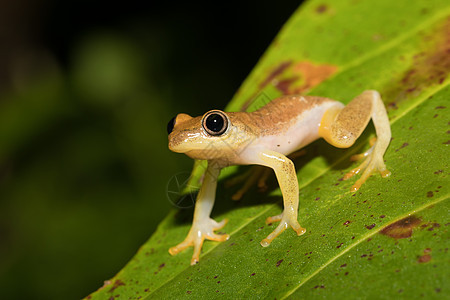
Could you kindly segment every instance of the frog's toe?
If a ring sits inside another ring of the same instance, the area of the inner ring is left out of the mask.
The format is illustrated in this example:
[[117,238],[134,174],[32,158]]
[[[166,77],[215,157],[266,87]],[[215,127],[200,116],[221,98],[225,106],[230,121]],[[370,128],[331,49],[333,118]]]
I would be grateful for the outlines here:
[[371,159],[366,159],[364,162],[357,167],[353,169],[344,175],[343,179],[346,180],[350,179],[352,177],[357,174],[358,174],[366,168],[370,160]]
[[169,249],[169,253],[173,256],[179,253],[189,247],[193,245],[193,243],[191,240],[185,239],[183,242]]
[[292,229],[296,232],[298,236],[303,235],[306,231],[306,229],[300,226],[301,225],[297,222],[296,222],[292,224],[291,225]]
[[241,200],[241,199],[245,193],[246,191],[242,189],[239,190],[235,193],[233,194],[231,198],[233,201],[237,201]]
[[199,261],[199,257],[201,253],[202,243],[203,245],[203,238],[199,244],[194,244],[194,249],[190,264],[193,265],[197,264]]
[[228,240],[230,236],[229,234],[216,234],[215,233],[208,235],[206,238],[209,240],[221,242]]
[[191,265],[198,263],[203,243],[205,239],[208,240],[218,241],[220,242],[228,240],[230,236],[227,234],[217,234],[213,231],[223,228],[227,224],[228,220],[224,219],[220,222],[208,218],[196,224],[191,229],[184,241],[176,246],[170,248],[168,252],[172,255],[175,255],[179,253],[189,247],[193,246],[194,249],[193,254],[191,261]]
[[218,230],[222,228],[228,223],[228,219],[224,218],[226,219],[221,220],[223,221],[218,222],[212,219],[211,218],[212,224],[213,231],[214,230]]
[[293,230],[298,234],[296,235],[301,235],[305,233],[306,229],[300,226],[300,225],[297,220],[297,216],[295,215],[291,215],[283,216],[283,212],[282,214],[273,217],[269,217],[266,221],[266,222],[271,223],[275,221],[280,221],[280,222],[273,232],[266,237],[266,238],[262,240],[260,244],[264,247],[265,247],[269,246],[272,241],[289,227],[293,228]]
[[283,214],[279,214],[279,215],[268,217],[266,220],[266,224],[270,224],[272,223],[281,221],[282,219]]
[[382,157],[371,154],[365,160],[361,165],[353,169],[344,176],[344,180],[346,180],[357,174],[362,172],[361,176],[355,183],[350,190],[353,192],[357,191],[366,180],[375,172],[379,172],[383,178],[388,177],[391,173],[387,169]]

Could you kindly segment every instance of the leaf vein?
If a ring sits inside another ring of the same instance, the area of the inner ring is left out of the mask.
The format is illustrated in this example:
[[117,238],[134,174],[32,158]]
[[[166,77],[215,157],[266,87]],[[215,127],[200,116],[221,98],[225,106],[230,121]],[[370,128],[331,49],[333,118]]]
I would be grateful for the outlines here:
[[297,286],[291,290],[281,297],[281,299],[285,299],[292,294],[307,282],[336,260],[364,241],[378,233],[387,226],[418,212],[419,212],[431,206],[435,205],[448,199],[450,197],[447,195],[444,197],[439,198],[434,201],[429,202],[417,209],[411,211],[401,216],[389,223],[384,226],[379,228],[364,235],[363,236],[341,252],[330,259],[317,269],[317,270],[307,277]]

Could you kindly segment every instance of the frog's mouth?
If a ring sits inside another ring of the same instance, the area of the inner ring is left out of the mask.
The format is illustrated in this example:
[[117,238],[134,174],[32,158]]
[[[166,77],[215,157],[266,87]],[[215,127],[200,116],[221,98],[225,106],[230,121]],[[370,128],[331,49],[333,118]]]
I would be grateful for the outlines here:
[[197,152],[201,151],[200,149],[196,149],[192,147],[196,146],[191,143],[186,143],[185,141],[173,140],[172,141],[169,137],[169,144],[168,146],[171,151],[177,153],[182,153],[187,154],[191,152]]
[[182,145],[179,143],[175,143],[169,139],[168,149],[172,151],[172,152],[179,153],[185,153],[189,151],[187,149],[183,149]]
[[219,151],[212,151],[205,149],[200,149],[198,150],[191,150],[183,152],[184,154],[193,159],[202,160],[206,160],[217,159],[223,156],[221,154]]

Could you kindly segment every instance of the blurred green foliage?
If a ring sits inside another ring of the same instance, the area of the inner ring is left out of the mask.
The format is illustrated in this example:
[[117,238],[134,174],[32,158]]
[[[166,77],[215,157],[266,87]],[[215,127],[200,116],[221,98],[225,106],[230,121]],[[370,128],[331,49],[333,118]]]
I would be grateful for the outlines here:
[[[0,66],[8,65],[0,73],[0,286],[3,299],[57,299],[80,298],[93,291],[120,269],[149,237],[171,206],[166,195],[166,184],[175,173],[191,170],[192,161],[186,157],[172,153],[167,148],[166,123],[175,114],[182,111],[197,115],[208,109],[224,107],[278,30],[298,5],[298,1],[289,1],[282,7],[273,7],[265,0],[256,8],[249,5],[214,7],[203,7],[184,4],[155,7],[149,4],[142,7],[133,3],[98,2],[87,7],[76,1],[40,1],[22,0],[13,5],[0,5],[4,49],[0,49]],[[113,12],[103,11],[107,5]]]
[[[21,299],[45,298],[82,288],[76,298],[80,297],[90,289],[99,284],[99,279],[111,276],[116,268],[127,261],[129,256],[146,240],[170,206],[165,195],[165,183],[177,170],[189,168],[191,162],[167,151],[165,125],[171,114],[170,104],[153,85],[145,82],[144,70],[152,66],[136,61],[143,58],[129,41],[111,35],[99,33],[81,43],[73,58],[74,64],[68,74],[42,74],[22,90],[4,97],[0,114],[2,179],[0,189],[2,220],[2,249],[1,253],[2,289]],[[21,288],[25,281],[27,289]]]

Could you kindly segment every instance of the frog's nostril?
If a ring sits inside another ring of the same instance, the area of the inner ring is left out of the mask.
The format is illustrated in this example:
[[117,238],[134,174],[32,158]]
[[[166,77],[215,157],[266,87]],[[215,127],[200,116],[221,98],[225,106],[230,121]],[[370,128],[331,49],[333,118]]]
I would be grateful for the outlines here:
[[173,131],[176,119],[176,117],[174,117],[168,122],[167,127],[167,131],[169,135],[172,131]]

